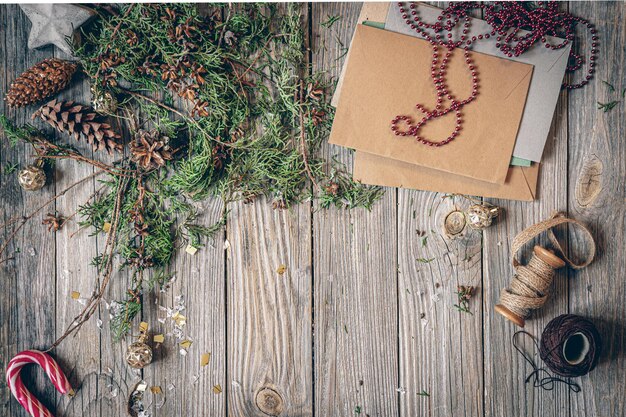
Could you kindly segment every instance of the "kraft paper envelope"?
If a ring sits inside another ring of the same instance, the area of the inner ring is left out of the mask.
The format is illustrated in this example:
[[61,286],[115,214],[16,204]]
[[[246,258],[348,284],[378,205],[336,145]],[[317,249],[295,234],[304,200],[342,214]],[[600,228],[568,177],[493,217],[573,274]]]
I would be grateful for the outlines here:
[[[408,114],[417,119],[420,115],[415,108],[416,102],[433,109],[437,97],[430,76],[431,46],[427,41],[359,24],[354,37],[329,142],[373,154],[502,185],[505,181],[532,74],[532,66],[478,53],[471,53],[473,61],[480,70],[480,91],[478,97],[462,109],[464,124],[458,138],[443,147],[431,147],[417,142],[414,137],[395,136],[390,127],[391,121],[397,114]],[[455,50],[450,61],[446,79],[451,91],[459,98],[470,96],[471,78],[464,62],[462,50]],[[431,122],[421,129],[424,136],[433,140],[444,140],[454,128],[455,118],[453,111],[444,117]]]
[[[379,23],[383,23],[385,22],[390,5],[388,2],[364,2],[356,23],[360,24],[366,21],[370,21]],[[333,107],[337,107],[340,93],[343,83],[345,72],[349,58],[351,49],[351,40],[348,51],[348,52],[345,58],[343,66],[332,98],[331,99],[331,104]]]
[[492,184],[438,171],[361,152],[356,152],[354,163],[354,179],[365,184],[407,188],[448,193],[455,193],[495,198],[529,201],[535,200],[538,177],[539,163],[534,163],[529,167],[510,167],[504,184]]
[[[547,49],[541,43],[536,45],[518,57],[506,58],[515,61],[534,65],[534,72],[516,142],[512,156],[538,162],[541,158],[548,136],[553,116],[559,96],[569,57],[571,42],[566,47],[557,50]],[[387,14],[378,12],[378,16],[385,14],[386,18],[385,29],[386,30],[418,37],[417,33],[408,26],[402,17],[397,3],[392,3]],[[484,39],[473,44],[471,50],[501,57],[506,57],[495,45],[497,39],[491,38],[488,40]],[[435,22],[440,14],[442,9],[419,3],[417,7],[418,15],[427,22]],[[491,30],[491,26],[482,19],[472,19],[468,36],[484,34]],[[549,44],[562,44],[563,39],[547,37]],[[459,24],[452,39],[459,39],[463,24]]]

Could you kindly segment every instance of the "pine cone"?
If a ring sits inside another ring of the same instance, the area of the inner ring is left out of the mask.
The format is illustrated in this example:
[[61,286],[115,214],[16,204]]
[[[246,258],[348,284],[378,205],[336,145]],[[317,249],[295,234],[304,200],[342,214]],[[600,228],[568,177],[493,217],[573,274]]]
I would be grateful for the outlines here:
[[173,159],[173,151],[167,143],[169,138],[164,137],[160,137],[156,131],[151,132],[140,130],[133,141],[130,146],[133,162],[147,170],[162,167],[166,161]]
[[68,84],[77,68],[77,64],[69,61],[54,58],[42,61],[21,74],[12,84],[6,95],[5,99],[9,107],[22,107],[26,105],[40,102],[64,89]]
[[31,116],[32,118],[39,117],[44,121],[61,132],[66,132],[79,141],[81,136],[86,139],[88,143],[92,145],[93,151],[106,150],[110,155],[114,151],[121,151],[123,146],[119,141],[122,137],[112,129],[111,125],[104,122],[104,118],[93,111],[89,107],[81,105],[75,105],[73,101],[60,102],[53,100],[43,106]]

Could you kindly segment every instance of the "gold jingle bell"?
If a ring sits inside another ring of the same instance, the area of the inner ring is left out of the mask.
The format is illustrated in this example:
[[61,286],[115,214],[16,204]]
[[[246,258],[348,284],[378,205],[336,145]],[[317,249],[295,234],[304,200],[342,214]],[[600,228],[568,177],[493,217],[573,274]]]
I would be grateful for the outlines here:
[[152,362],[153,356],[152,348],[145,343],[147,337],[143,334],[139,339],[139,340],[133,343],[128,347],[126,355],[126,360],[129,366],[135,369],[141,369],[143,368]]
[[47,179],[46,174],[43,168],[43,159],[37,159],[34,164],[29,165],[18,172],[18,182],[21,187],[25,190],[30,191],[35,191],[39,190],[45,186]]
[[488,227],[492,224],[492,220],[499,215],[500,211],[499,207],[488,204],[474,204],[468,208],[467,213],[468,223],[471,228],[481,230]]
[[99,87],[93,86],[90,89],[92,96],[92,106],[95,111],[101,114],[106,115],[110,115],[115,114],[118,108],[118,102],[116,98],[110,92],[106,91]]

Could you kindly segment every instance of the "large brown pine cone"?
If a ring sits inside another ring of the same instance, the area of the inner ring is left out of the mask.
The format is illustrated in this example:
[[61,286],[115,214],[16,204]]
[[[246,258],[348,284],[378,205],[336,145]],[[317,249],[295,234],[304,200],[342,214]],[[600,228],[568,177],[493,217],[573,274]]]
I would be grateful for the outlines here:
[[120,135],[114,131],[110,124],[104,122],[105,118],[99,115],[90,108],[82,105],[76,104],[72,101],[60,102],[53,100],[44,105],[32,115],[32,119],[39,117],[44,121],[56,129],[61,132],[65,132],[79,141],[81,137],[85,138],[95,151],[106,150],[110,155],[114,151],[121,151],[123,148]]
[[35,65],[23,73],[12,83],[11,87],[7,93],[5,99],[9,107],[22,107],[26,105],[40,102],[64,89],[69,83],[77,68],[77,64],[72,62],[54,58],[47,59]]

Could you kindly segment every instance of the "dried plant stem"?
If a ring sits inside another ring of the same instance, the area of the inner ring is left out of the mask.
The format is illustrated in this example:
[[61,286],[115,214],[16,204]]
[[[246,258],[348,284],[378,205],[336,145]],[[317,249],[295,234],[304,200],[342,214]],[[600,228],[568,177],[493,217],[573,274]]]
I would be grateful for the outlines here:
[[[93,159],[84,156],[79,153],[69,149],[61,147],[41,137],[38,137],[33,139],[31,143],[37,154],[36,156],[40,158],[51,159],[71,159],[89,164],[110,174],[116,176],[132,176],[134,171],[115,167]],[[59,153],[57,154],[47,154],[51,150]]]
[[104,250],[103,251],[106,255],[106,264],[99,276],[103,278],[98,290],[93,293],[85,307],[78,316],[77,315],[65,331],[45,352],[49,352],[58,346],[63,340],[76,331],[78,331],[87,320],[97,311],[99,304],[103,297],[112,275],[113,269],[113,256],[121,212],[122,200],[128,186],[129,180],[125,178],[120,185],[117,192],[113,214],[112,225],[107,237]]
[[[5,252],[9,244],[26,223],[50,204],[52,203],[65,194],[71,189],[96,176],[101,174],[106,171],[98,171],[72,184],[59,193],[54,196],[41,205],[28,215],[21,218],[21,223],[16,227],[5,241],[0,248],[0,256]],[[6,259],[0,260],[0,264],[6,262],[9,258],[4,258]],[[15,221],[9,221],[10,224],[15,223]]]
[[[107,186],[102,186],[91,195],[83,204],[85,204],[89,202],[101,192]],[[69,238],[72,239],[79,231],[84,229],[86,226],[84,227],[80,227],[74,232],[69,235]],[[65,222],[67,222],[74,217],[75,217],[78,212],[76,211],[75,211],[65,219]]]
[[[252,61],[243,73],[238,77],[238,81],[241,81],[246,74],[252,69],[262,54],[260,52]],[[263,46],[261,50],[266,50],[270,43],[276,38],[285,36],[285,34],[276,34],[269,37]]]
[[170,111],[187,120],[192,120],[188,116],[184,114],[180,111],[157,100],[141,93],[123,88],[120,87],[120,90],[135,97],[149,102],[166,110]]
[[196,120],[186,115],[180,111],[157,100],[145,95],[138,92],[122,88],[119,89],[135,97],[149,102],[166,110],[171,111],[195,126],[201,131],[212,141],[224,146],[235,148],[244,148],[247,146],[241,146],[234,143],[224,142],[216,137],[210,135],[200,126]]
[[321,191],[321,188],[317,182],[313,174],[308,161],[306,146],[306,144],[304,118],[302,107],[302,102],[304,95],[303,83],[301,80],[299,88],[299,99],[300,103],[299,110],[300,137],[300,146],[302,154],[306,172],[311,181],[318,191]]

